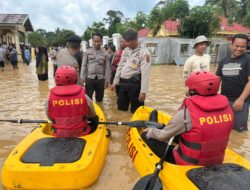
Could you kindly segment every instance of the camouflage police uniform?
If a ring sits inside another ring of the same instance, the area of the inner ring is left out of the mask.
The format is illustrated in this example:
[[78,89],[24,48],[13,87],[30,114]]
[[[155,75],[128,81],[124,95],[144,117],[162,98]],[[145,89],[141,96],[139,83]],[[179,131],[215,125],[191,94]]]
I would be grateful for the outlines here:
[[111,70],[110,67],[109,58],[105,50],[106,49],[100,48],[102,49],[98,50],[94,48],[89,48],[91,49],[87,49],[82,61],[81,75],[80,76],[83,81],[85,81],[86,94],[92,99],[93,93],[95,92],[96,97],[96,101],[102,101],[104,96],[104,94],[105,84],[109,84],[110,78],[110,74]]
[[140,106],[144,105],[144,102],[139,102],[139,93],[143,93],[147,94],[149,85],[149,81],[151,66],[151,61],[150,52],[145,48],[139,46],[139,47],[133,50],[127,47],[123,50],[122,54],[116,73],[114,80],[113,85],[118,85],[120,86],[117,103],[118,103],[118,109],[121,110],[127,111],[130,103],[132,104],[130,109],[133,114],[136,109]]

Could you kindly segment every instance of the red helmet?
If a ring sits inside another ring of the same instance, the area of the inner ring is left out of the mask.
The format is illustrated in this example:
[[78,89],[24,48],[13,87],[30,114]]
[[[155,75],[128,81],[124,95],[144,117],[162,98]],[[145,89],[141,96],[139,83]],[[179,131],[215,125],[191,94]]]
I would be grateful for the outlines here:
[[200,95],[204,95],[202,96],[217,94],[220,84],[220,78],[218,77],[214,74],[208,71],[197,71],[199,72],[195,72],[190,75],[185,82],[185,84],[188,88],[189,90],[193,90],[197,92]]
[[63,66],[59,67],[56,71],[55,75],[55,79],[56,85],[61,86],[67,85],[76,84],[78,76],[77,77],[77,72],[75,68],[68,66]]

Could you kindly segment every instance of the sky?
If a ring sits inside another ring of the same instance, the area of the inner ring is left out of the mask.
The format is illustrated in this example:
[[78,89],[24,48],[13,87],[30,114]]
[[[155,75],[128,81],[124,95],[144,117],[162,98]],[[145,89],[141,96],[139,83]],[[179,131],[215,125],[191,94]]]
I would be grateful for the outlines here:
[[[33,26],[34,30],[41,28],[47,31],[55,31],[56,27],[74,30],[78,35],[82,35],[85,30],[87,26],[91,26],[94,21],[102,21],[106,14],[107,10],[118,10],[124,13],[125,18],[134,18],[137,12],[142,11],[148,13],[159,0],[92,0],[20,0],[0,0],[0,13],[13,14],[29,14],[29,17]],[[188,0],[191,7],[198,5],[203,5],[206,0]]]

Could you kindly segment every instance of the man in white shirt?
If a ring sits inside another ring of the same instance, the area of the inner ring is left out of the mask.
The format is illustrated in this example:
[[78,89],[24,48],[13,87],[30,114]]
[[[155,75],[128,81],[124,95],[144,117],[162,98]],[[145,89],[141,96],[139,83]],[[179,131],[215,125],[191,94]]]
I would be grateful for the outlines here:
[[195,50],[195,54],[188,58],[185,63],[184,66],[184,71],[183,75],[184,79],[187,79],[189,75],[193,72],[198,71],[210,71],[210,65],[211,59],[209,55],[207,54],[205,54],[205,52],[210,43],[206,37],[206,36],[201,35],[201,36],[196,37],[194,41],[194,45],[193,47]]

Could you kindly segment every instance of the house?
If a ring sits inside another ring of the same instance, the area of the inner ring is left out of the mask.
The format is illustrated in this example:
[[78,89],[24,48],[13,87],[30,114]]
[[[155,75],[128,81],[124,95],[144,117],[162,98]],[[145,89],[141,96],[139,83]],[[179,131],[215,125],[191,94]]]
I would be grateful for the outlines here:
[[[152,37],[151,30],[144,28],[138,31],[139,40],[142,45],[148,48],[151,53],[152,57],[152,64],[168,64],[175,63],[179,65],[183,65],[188,57],[192,55],[194,51],[192,47],[193,47],[193,43],[194,39],[190,39],[180,38],[178,31],[179,24],[178,20],[166,20],[162,25],[155,37]],[[222,17],[221,20],[221,25],[220,29],[217,33],[217,38],[208,39],[211,41],[211,45],[208,47],[207,52],[211,57],[211,63],[217,63],[229,53],[229,43],[225,37],[239,33],[250,33],[250,28],[245,27],[235,22],[231,25],[228,25],[226,18]],[[250,43],[248,49],[250,53]]]
[[[194,39],[180,38],[170,37],[172,38],[163,38],[143,37],[139,37],[139,41],[141,45],[141,46],[145,47],[151,52],[151,56],[152,64],[172,64],[183,65],[188,57],[192,55],[194,52],[193,45]],[[214,38],[215,39],[210,39],[211,44],[210,45],[207,49],[207,53],[211,56],[211,63],[217,63],[228,54],[228,43],[226,40],[222,39]]]
[[[219,29],[216,33],[216,36],[225,37],[229,35],[233,35],[239,33],[246,33],[244,34],[250,33],[250,28],[245,27],[242,25],[235,22],[231,25],[228,24],[228,19],[224,17],[221,17],[220,26],[220,31]],[[163,22],[160,29],[156,35],[155,37],[175,37],[179,36],[178,30],[179,24],[178,18],[177,20],[167,20]],[[152,35],[150,29],[144,28],[138,31],[139,38],[140,37],[152,37]]]
[[[178,30],[179,22],[174,20],[166,20],[161,26],[161,27],[158,32],[157,31],[156,37],[174,37],[179,36]],[[151,32],[150,29],[146,28],[144,28],[138,31],[138,36],[141,37],[153,37]]]
[[221,19],[220,26],[221,24],[220,29],[217,33],[217,35],[225,36],[234,35],[238,33],[243,33],[245,34],[250,33],[250,28],[245,27],[240,24],[236,23],[238,22],[233,22],[233,24],[231,25],[228,24],[228,19],[224,17],[222,17]]
[[5,42],[8,46],[10,43],[14,43],[15,44],[19,55],[21,55],[20,46],[20,42],[27,44],[28,44],[28,40],[27,33],[33,31],[33,28],[30,20],[28,14],[0,14],[0,43],[1,43]]

